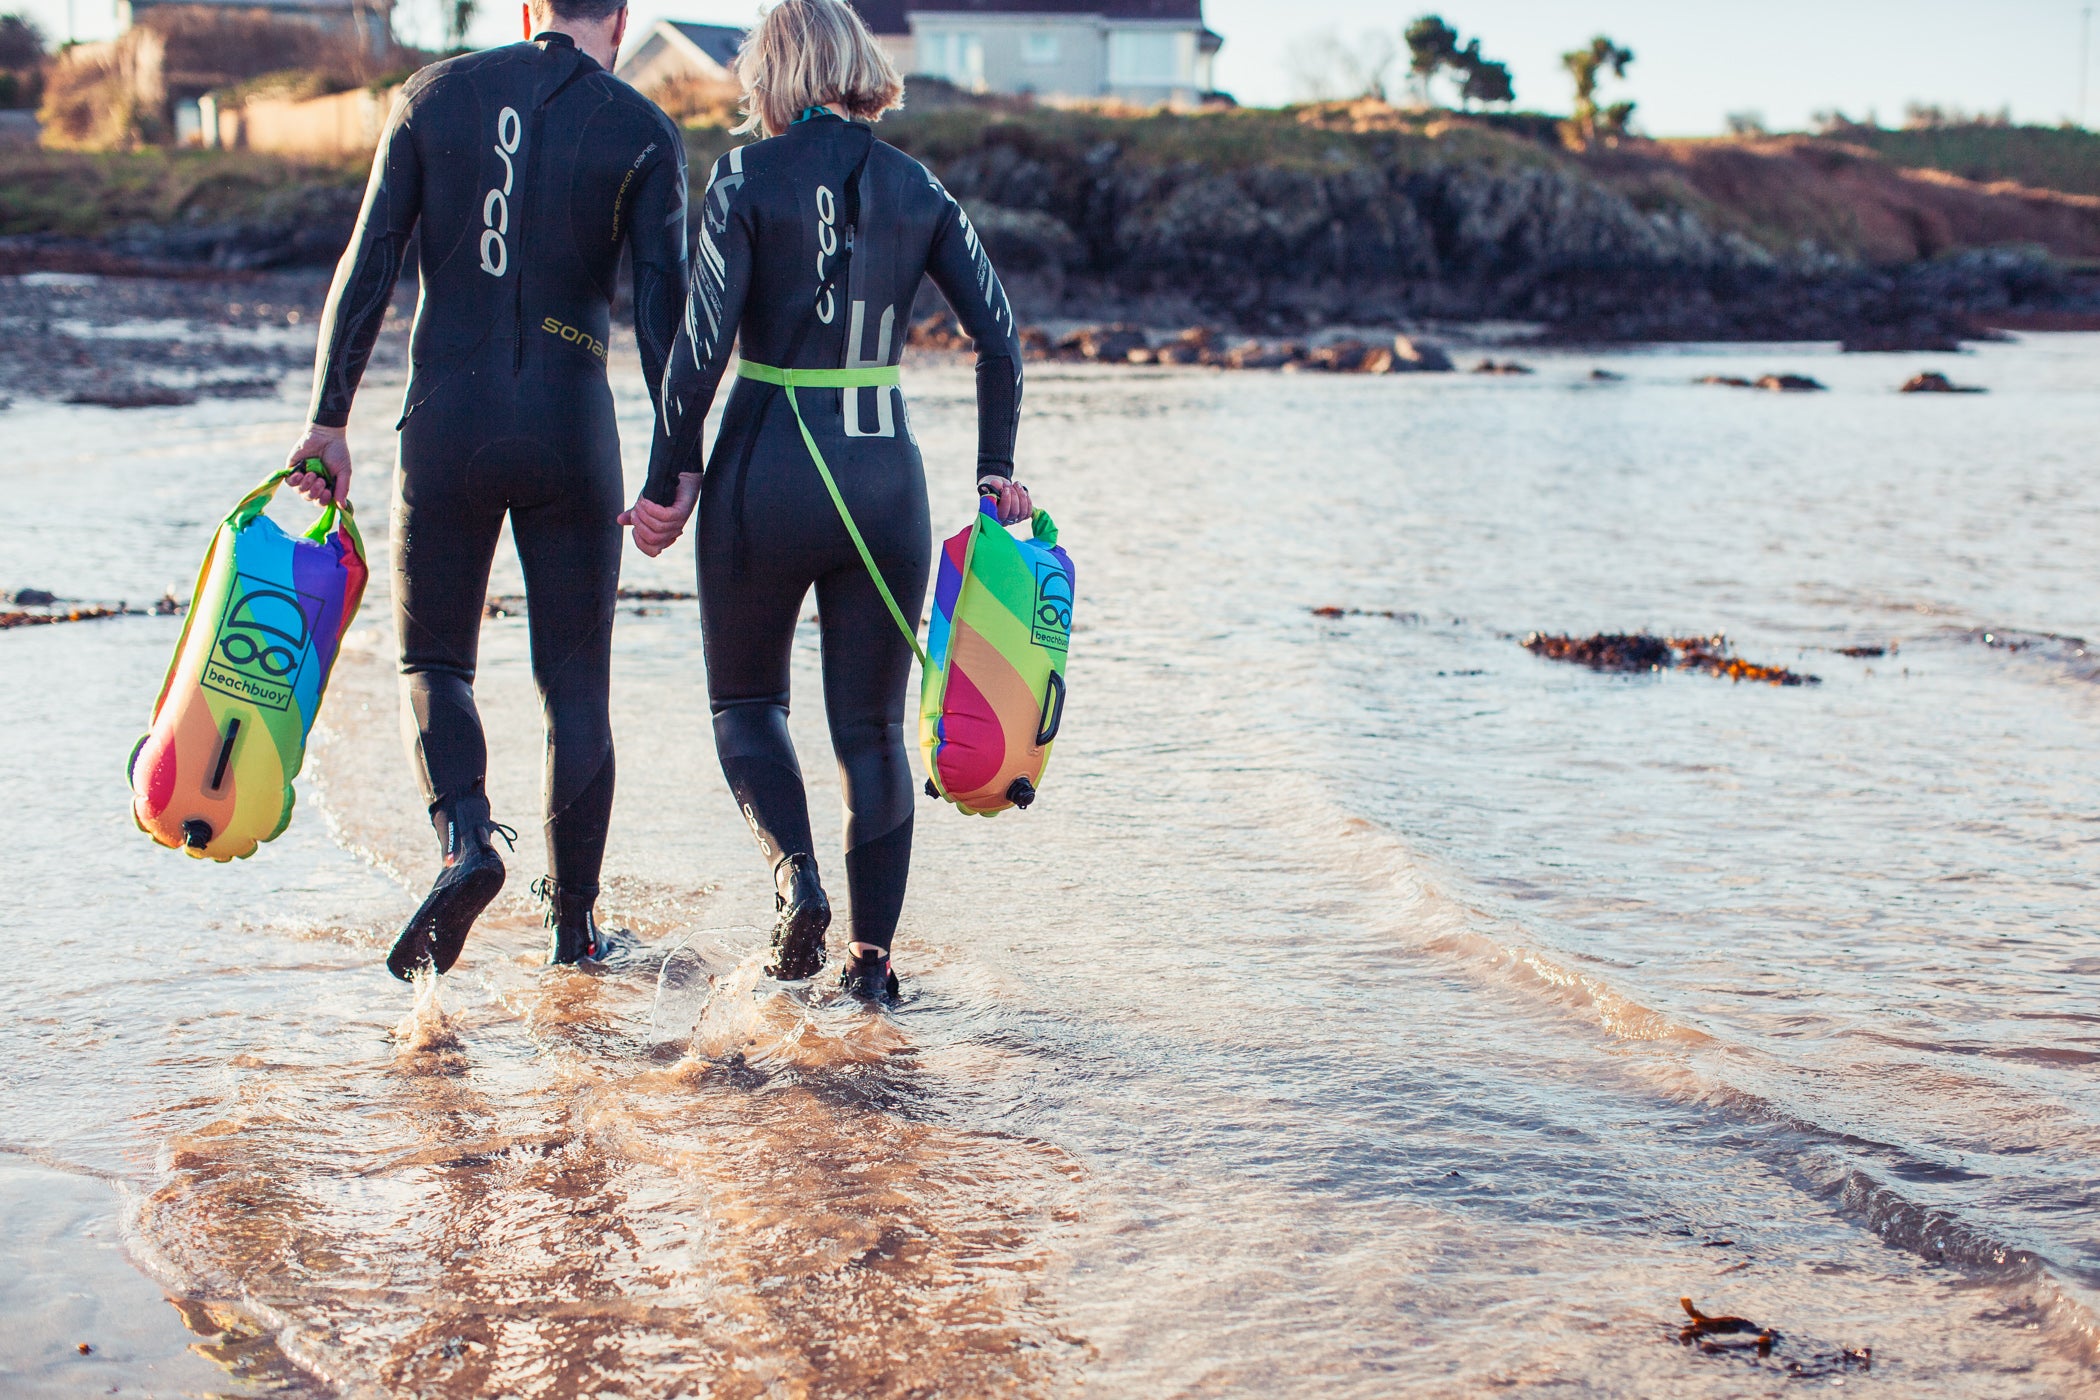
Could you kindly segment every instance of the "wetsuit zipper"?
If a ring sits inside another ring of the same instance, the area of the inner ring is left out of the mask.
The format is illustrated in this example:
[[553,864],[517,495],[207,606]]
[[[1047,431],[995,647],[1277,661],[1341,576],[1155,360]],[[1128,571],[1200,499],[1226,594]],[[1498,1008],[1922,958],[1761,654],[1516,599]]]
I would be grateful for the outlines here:
[[[522,372],[523,346],[523,299],[525,272],[527,266],[526,245],[527,227],[531,220],[521,216],[518,221],[517,250],[518,273],[514,290],[514,376]],[[523,194],[536,189],[536,173],[540,146],[544,128],[545,101],[534,106],[531,129],[531,149],[528,153]],[[521,213],[530,206],[522,199],[518,206]]]
[[[790,341],[781,361],[785,367],[793,367],[806,337],[817,321],[817,311],[828,293],[832,295],[835,320],[841,305],[840,294],[850,300],[857,229],[861,215],[861,181],[876,141],[871,128],[854,122],[867,136],[867,143],[842,185],[845,207],[841,253],[834,261],[829,275],[820,282],[809,308]],[[746,571],[745,489],[754,448],[774,398],[774,386],[768,385],[751,432],[745,436],[731,487],[732,573],[740,578]],[[854,348],[849,345],[841,359],[849,358]]]

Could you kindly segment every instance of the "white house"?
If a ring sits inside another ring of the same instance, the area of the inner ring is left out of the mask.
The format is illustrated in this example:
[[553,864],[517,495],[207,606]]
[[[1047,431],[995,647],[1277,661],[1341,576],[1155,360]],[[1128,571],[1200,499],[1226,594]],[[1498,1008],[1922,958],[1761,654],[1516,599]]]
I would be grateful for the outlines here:
[[617,65],[615,75],[641,91],[652,91],[668,82],[683,80],[735,83],[733,65],[746,31],[735,27],[664,20],[656,23]]
[[1193,105],[1214,90],[1213,60],[1224,40],[1204,25],[1200,0],[852,0],[853,4],[905,71],[943,78],[967,90],[1074,99],[1113,98],[1141,105]]

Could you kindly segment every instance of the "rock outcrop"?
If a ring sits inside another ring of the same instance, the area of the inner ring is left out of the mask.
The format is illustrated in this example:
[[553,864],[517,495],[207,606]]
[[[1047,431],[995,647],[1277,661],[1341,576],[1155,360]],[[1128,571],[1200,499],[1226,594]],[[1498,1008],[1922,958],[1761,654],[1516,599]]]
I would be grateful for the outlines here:
[[1901,386],[1899,392],[1906,394],[1933,393],[1974,394],[1985,392],[1980,387],[1955,385],[1942,373],[1935,371],[1926,371],[1915,375]]
[[[1231,160],[1216,152],[1166,159],[1138,133],[1084,145],[1022,120],[988,121],[968,146],[912,141],[970,211],[1027,315],[1138,315],[1150,322],[1208,319],[1278,335],[1340,321],[1491,317],[1545,323],[1559,339],[1843,339],[1860,349],[1940,347],[1979,335],[1989,315],[2100,299],[2043,249],[2100,252],[2100,201],[2028,191],[2016,196],[1945,177],[1893,170],[1869,154],[1774,141],[1740,148],[1646,143],[1593,159],[1521,143],[1395,138],[1385,150],[1338,133],[1322,158]],[[1842,228],[1847,199],[1861,203],[1869,244],[1850,251],[1815,233]],[[1811,209],[1810,235],[1789,240],[1768,225],[1782,197]],[[1994,208],[2014,233],[2032,228],[2037,241],[2020,247],[1965,247],[1964,238],[1989,238]],[[1891,230],[1913,206],[1927,231],[1905,246]]]

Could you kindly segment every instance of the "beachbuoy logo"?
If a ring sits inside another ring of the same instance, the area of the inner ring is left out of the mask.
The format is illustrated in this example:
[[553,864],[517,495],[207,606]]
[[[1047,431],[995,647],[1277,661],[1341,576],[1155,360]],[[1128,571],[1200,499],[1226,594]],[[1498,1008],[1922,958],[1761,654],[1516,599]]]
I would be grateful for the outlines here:
[[202,684],[225,694],[279,711],[290,709],[300,674],[310,653],[314,631],[323,610],[323,599],[289,590],[242,573],[236,579],[204,669]]
[[1053,564],[1039,564],[1036,569],[1037,579],[1036,601],[1032,623],[1032,640],[1038,645],[1061,651],[1068,650],[1073,601],[1071,577],[1061,568]]
[[485,227],[480,242],[481,269],[490,275],[499,278],[505,275],[507,268],[508,201],[514,186],[514,166],[512,158],[518,151],[522,138],[522,121],[516,109],[506,106],[500,112],[497,127],[497,140],[492,150],[503,163],[504,175],[500,188],[490,188],[485,197],[483,210]]

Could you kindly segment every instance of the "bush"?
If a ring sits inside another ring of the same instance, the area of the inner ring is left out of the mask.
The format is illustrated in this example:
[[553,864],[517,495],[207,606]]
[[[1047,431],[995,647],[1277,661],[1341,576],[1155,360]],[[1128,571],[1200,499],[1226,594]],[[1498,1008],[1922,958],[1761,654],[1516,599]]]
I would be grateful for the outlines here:
[[45,37],[32,17],[18,13],[0,16],[0,69],[18,72],[40,68],[45,55]]
[[78,45],[61,54],[48,70],[39,114],[43,144],[57,149],[108,150],[128,148],[146,134],[137,112],[134,92],[118,45]]
[[741,119],[738,110],[740,87],[735,83],[694,78],[672,79],[655,87],[647,95],[680,125],[731,127]]
[[0,71],[0,109],[35,109],[40,103],[43,90],[42,73],[36,68],[23,71]]

